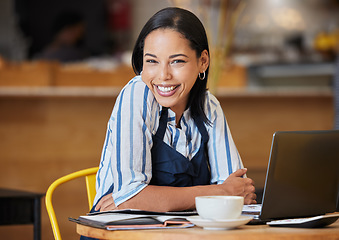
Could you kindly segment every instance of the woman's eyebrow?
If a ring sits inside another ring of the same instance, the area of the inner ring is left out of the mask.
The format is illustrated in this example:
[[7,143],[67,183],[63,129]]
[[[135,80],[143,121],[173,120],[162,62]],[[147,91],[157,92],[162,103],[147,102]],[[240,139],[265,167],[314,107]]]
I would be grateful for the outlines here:
[[171,55],[169,58],[183,57],[189,58],[188,57],[188,56],[184,54],[173,54],[175,55]]
[[[170,59],[178,57],[184,57],[188,58],[188,56],[184,54],[174,54],[169,56]],[[152,57],[157,58],[157,56],[153,54],[149,53],[145,53],[144,56],[148,56]]]
[[148,56],[152,57],[157,58],[157,56],[153,54],[147,53],[143,56]]

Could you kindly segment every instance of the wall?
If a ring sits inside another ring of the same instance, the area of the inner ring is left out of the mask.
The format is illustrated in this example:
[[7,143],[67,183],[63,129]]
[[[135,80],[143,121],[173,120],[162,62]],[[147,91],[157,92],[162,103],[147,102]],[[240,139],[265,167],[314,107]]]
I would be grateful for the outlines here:
[[155,13],[159,10],[166,7],[171,6],[170,1],[164,0],[160,0],[156,1],[152,0],[132,0],[133,6],[133,16],[132,33],[133,31],[132,38],[132,42],[135,42],[142,28],[148,19]]

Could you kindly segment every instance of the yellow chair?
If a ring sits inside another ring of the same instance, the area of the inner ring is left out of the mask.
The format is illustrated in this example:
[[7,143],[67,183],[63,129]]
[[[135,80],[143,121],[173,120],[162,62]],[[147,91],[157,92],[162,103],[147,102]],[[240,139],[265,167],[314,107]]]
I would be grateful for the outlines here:
[[61,240],[61,237],[58,223],[56,217],[52,202],[52,197],[53,193],[58,186],[71,180],[82,177],[85,177],[86,183],[87,195],[88,197],[89,209],[91,209],[93,205],[94,198],[96,193],[95,184],[96,178],[96,174],[98,170],[98,167],[92,167],[94,168],[90,168],[82,170],[66,175],[54,181],[49,187],[46,193],[45,201],[47,212],[48,213],[52,228],[54,237],[57,240]]

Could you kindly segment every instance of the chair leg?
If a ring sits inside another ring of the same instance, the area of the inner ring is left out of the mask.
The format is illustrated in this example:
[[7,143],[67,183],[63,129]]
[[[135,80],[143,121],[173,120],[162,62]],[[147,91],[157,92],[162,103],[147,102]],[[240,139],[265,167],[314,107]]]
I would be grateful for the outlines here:
[[34,201],[34,232],[34,240],[40,240],[41,238],[41,201],[39,197],[36,197]]

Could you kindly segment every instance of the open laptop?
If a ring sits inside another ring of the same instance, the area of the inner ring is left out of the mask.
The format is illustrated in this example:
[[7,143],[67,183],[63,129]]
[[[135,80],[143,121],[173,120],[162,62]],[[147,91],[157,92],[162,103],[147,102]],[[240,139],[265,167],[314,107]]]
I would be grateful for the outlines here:
[[[252,223],[266,222],[271,220],[280,219],[295,218],[315,216],[336,211],[337,207],[339,184],[339,130],[330,130],[326,131],[302,131],[276,132],[273,137],[262,202],[261,209]],[[242,212],[246,215],[248,213]]]

